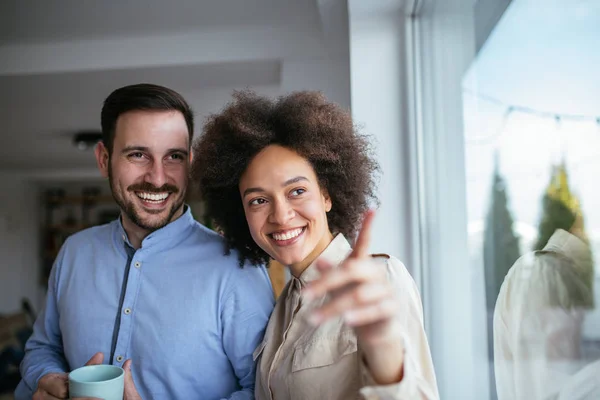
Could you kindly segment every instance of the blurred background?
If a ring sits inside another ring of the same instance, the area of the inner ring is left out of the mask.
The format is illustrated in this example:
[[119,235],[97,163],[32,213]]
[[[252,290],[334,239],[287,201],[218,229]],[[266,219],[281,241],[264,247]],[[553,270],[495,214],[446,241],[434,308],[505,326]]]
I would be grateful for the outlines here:
[[[373,136],[383,171],[379,187],[380,204],[371,251],[393,254],[405,262],[421,290],[425,320],[442,398],[473,400],[518,398],[519,389],[500,396],[498,388],[515,385],[496,376],[498,325],[494,323],[494,312],[504,279],[520,257],[535,257],[558,229],[575,234],[597,260],[600,249],[600,192],[597,182],[600,171],[600,54],[600,0],[176,0],[80,1],[4,0],[0,4],[0,354],[0,399],[9,399],[19,377],[17,368],[33,320],[44,303],[48,274],[56,253],[68,235],[92,225],[106,223],[119,215],[107,184],[96,170],[93,148],[99,137],[101,103],[112,90],[128,84],[148,82],[167,86],[181,93],[196,111],[198,136],[205,116],[224,107],[235,89],[250,88],[273,97],[296,90],[318,90],[353,113],[356,123]],[[600,360],[600,314],[594,305],[544,304],[539,307],[579,312],[574,336],[564,335],[554,340],[577,343],[577,351],[558,357],[569,365],[546,398],[596,398],[564,394],[572,377]],[[592,298],[599,298],[600,274],[592,261],[582,278]],[[202,203],[193,192],[188,200],[195,217],[204,223]],[[288,278],[278,265],[270,272],[277,293]],[[524,316],[509,308],[504,315],[518,326]],[[531,369],[532,381],[546,379],[544,373]],[[524,290],[515,302],[524,303],[531,291]],[[560,285],[553,281],[544,290],[554,293]]]

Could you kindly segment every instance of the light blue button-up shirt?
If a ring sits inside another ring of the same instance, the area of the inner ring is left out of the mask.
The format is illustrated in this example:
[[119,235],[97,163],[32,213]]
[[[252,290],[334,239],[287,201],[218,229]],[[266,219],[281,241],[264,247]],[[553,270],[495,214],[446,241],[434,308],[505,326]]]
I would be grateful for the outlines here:
[[122,366],[127,359],[131,359],[133,378],[142,399],[253,399],[255,372],[252,353],[260,342],[274,303],[272,287],[265,269],[248,266],[240,269],[236,251],[224,256],[224,238],[193,220],[189,207],[180,218],[147,236],[138,250],[131,248],[120,221],[85,230],[70,237],[60,251],[50,276],[46,303],[35,324],[33,334],[26,345],[26,355],[21,367],[22,380],[15,394],[17,400],[30,399],[39,379],[47,373],[66,372],[82,366],[98,351],[104,352],[104,362]]

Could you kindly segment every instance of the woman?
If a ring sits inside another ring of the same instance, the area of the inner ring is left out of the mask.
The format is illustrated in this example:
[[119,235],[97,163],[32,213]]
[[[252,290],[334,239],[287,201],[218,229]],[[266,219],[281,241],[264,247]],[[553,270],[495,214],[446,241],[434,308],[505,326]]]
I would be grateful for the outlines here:
[[[230,247],[239,251],[241,265],[267,263],[271,258],[288,267],[292,276],[279,298],[267,327],[263,341],[254,354],[257,365],[255,394],[258,400],[383,398],[390,399],[430,399],[438,397],[430,353],[422,322],[422,308],[416,286],[406,269],[397,259],[386,255],[370,256],[367,252],[373,212],[368,211],[370,201],[374,200],[374,176],[379,168],[371,155],[368,138],[357,133],[349,114],[316,92],[301,92],[273,101],[250,92],[238,92],[231,103],[220,113],[210,117],[199,140],[195,143],[193,173],[207,206],[207,215],[221,229]],[[362,219],[362,224],[354,249],[349,245],[356,235]]]
[[536,247],[541,249],[526,254],[519,258],[509,271],[503,282],[496,302],[493,321],[494,331],[494,359],[497,393],[500,400],[558,399],[567,398],[571,400],[600,399],[600,385],[597,373],[600,369],[600,363],[593,363],[595,357],[585,353],[586,344],[582,342],[584,325],[590,324],[586,319],[588,312],[594,310],[594,264],[593,255],[584,228],[583,218],[576,206],[572,207],[553,197],[545,197],[544,202],[553,209],[554,219],[544,220],[545,227]]

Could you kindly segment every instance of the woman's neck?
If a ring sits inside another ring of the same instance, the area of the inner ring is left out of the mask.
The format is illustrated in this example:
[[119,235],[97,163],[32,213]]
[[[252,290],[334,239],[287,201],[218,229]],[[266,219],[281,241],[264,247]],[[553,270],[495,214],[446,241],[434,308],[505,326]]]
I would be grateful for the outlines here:
[[330,231],[327,232],[311,252],[304,260],[299,263],[290,265],[288,267],[291,273],[294,277],[299,278],[302,274],[323,252],[329,245],[332,241],[334,237]]

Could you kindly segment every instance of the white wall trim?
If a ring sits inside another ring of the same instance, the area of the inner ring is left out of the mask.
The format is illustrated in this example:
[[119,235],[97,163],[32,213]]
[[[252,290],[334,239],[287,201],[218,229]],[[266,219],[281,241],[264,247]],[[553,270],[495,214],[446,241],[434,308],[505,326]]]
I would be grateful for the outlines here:
[[409,17],[406,30],[407,46],[407,59],[410,64],[409,73],[410,130],[413,172],[411,176],[409,191],[417,205],[413,205],[417,227],[412,229],[419,242],[413,245],[420,259],[423,297],[427,328],[437,375],[441,398],[469,400],[489,399],[489,384],[487,370],[481,375],[478,370],[480,352],[473,340],[477,332],[471,315],[472,293],[468,263],[466,206],[462,100],[462,77],[475,57],[475,38],[473,1],[465,1],[451,5],[432,1],[422,8],[420,15]]
[[[227,62],[252,61],[270,59],[284,59],[288,60],[325,57],[347,53],[347,49],[327,48],[317,35],[300,35],[295,27],[250,27],[245,29],[222,29],[184,33],[66,41],[40,44],[13,44],[0,46],[0,75],[14,75],[37,74],[152,67]],[[215,46],[215,43],[226,43],[226,46]]]
[[408,133],[407,120],[405,55],[403,2],[378,0],[368,4],[361,0],[349,0],[350,35],[350,61],[352,114],[356,123],[363,128],[364,132],[374,137],[376,150],[382,170],[382,176],[378,186],[378,194],[381,203],[375,219],[370,251],[377,253],[389,253],[403,260],[412,274],[419,268],[415,264],[412,252],[412,235],[409,187]]

